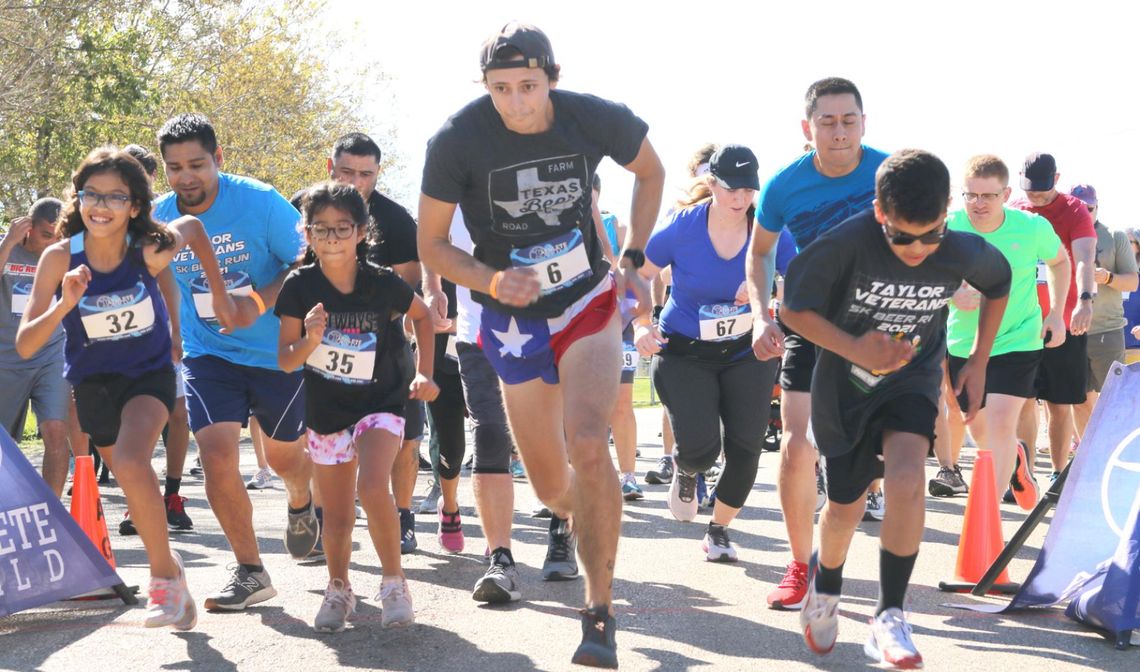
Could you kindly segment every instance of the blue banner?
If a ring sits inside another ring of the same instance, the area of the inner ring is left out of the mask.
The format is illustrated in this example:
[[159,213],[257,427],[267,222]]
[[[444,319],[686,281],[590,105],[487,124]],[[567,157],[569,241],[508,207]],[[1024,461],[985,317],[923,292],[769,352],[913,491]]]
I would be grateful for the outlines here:
[[1078,450],[1037,562],[1009,608],[1050,605],[1073,599],[1090,577],[1098,573],[1098,567],[1114,556],[1118,547],[1132,532],[1128,526],[1133,504],[1140,489],[1140,381],[1140,364],[1126,366],[1116,363],[1112,367]]
[[2,427],[0,428],[0,617],[9,614],[123,583]]

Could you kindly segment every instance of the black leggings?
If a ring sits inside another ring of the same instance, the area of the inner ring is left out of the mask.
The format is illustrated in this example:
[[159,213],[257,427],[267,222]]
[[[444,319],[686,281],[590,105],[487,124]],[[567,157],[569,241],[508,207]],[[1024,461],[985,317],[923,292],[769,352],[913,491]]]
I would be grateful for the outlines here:
[[726,463],[716,488],[717,499],[734,508],[742,508],[754,484],[770,411],[770,402],[778,363],[775,359],[764,362],[756,360],[750,353],[735,362],[716,362],[663,352],[653,357],[651,376],[672,424],[675,439],[674,456],[679,469],[687,473],[702,473],[714,464],[723,449]]
[[436,400],[428,403],[428,421],[430,429],[429,451],[433,461],[433,467],[441,478],[451,480],[459,476],[465,452],[466,435],[465,424],[465,404],[463,390],[459,374],[444,373],[437,371],[433,378],[441,390]]

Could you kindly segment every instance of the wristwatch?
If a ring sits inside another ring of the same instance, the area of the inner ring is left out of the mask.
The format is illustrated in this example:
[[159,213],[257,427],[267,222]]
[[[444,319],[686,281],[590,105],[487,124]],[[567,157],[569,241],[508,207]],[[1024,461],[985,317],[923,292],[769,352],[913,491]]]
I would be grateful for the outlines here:
[[622,256],[623,259],[629,259],[635,269],[639,269],[644,266],[646,259],[644,252],[640,249],[634,248],[628,248],[623,251]]
[[1082,292],[1079,296],[1079,300],[1084,301],[1094,301],[1096,296],[1095,294],[1085,291],[1087,292]]

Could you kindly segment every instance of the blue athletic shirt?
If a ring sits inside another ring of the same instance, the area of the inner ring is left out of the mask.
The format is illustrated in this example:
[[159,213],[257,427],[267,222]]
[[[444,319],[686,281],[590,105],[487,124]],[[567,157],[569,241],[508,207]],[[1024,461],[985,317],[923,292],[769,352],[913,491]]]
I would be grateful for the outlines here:
[[69,271],[82,264],[87,265],[91,272],[91,279],[79,304],[65,315],[62,323],[66,333],[64,375],[69,382],[76,385],[92,375],[110,373],[120,374],[133,378],[171,366],[171,337],[167,308],[155,281],[144,261],[141,248],[128,243],[127,253],[117,268],[107,273],[101,273],[92,268],[85,251],[84,232],[69,239],[70,251]]
[[645,250],[646,257],[657,267],[672,266],[672,291],[661,313],[659,325],[663,335],[678,334],[692,339],[717,341],[740,337],[751,333],[750,329],[742,330],[741,316],[750,325],[750,309],[748,305],[735,306],[735,296],[745,277],[745,262],[748,251],[747,241],[732,259],[724,259],[717,254],[708,233],[708,216],[710,203],[706,202],[674,213],[654,229]]
[[[234,294],[241,294],[271,282],[286,268],[300,259],[305,247],[298,211],[272,187],[250,178],[220,173],[218,197],[207,211],[198,215],[210,237],[228,289]],[[276,370],[279,321],[271,308],[251,326],[228,335],[220,333],[220,328],[212,316],[212,298],[197,258],[187,247],[175,257],[171,265],[181,292],[181,327],[185,357],[215,356],[236,364]],[[171,192],[159,197],[154,207],[154,217],[159,221],[168,222],[180,217],[175,194]]]
[[611,250],[616,257],[620,252],[620,248],[617,231],[617,217],[611,213],[601,213],[602,222]]
[[861,161],[854,171],[845,176],[833,178],[822,175],[814,166],[815,152],[806,153],[782,169],[765,184],[761,191],[756,216],[758,223],[767,230],[778,233],[786,226],[801,251],[822,234],[853,215],[871,206],[874,196],[876,170],[888,154],[863,144]]

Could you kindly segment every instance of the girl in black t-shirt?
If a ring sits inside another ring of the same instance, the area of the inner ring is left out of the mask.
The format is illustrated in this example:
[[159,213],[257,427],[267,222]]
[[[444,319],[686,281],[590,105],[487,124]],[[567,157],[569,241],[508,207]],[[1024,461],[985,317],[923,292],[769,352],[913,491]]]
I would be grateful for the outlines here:
[[[432,380],[434,340],[432,322],[426,306],[391,269],[374,266],[364,260],[368,215],[364,201],[352,186],[328,183],[311,187],[301,204],[306,238],[317,262],[294,270],[284,281],[275,309],[280,318],[279,367],[288,372],[304,365],[309,454],[317,468],[313,471],[324,496],[323,540],[330,580],[314,624],[316,631],[340,632],[355,609],[355,599],[348,577],[357,490],[368,520],[370,536],[382,563],[383,577],[378,599],[383,603],[382,626],[405,625],[414,621],[412,603],[400,562],[399,520],[389,485],[392,467],[402,439],[404,426],[403,410],[406,398],[433,401],[440,391]],[[412,319],[419,348],[415,371],[397,318],[405,312]]]

